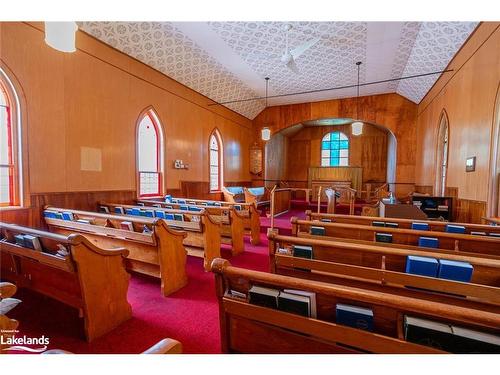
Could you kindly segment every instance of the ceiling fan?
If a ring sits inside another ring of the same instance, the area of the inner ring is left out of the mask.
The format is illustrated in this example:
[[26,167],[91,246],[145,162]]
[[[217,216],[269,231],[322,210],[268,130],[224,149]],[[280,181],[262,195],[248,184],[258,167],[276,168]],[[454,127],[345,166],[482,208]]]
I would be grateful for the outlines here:
[[298,75],[299,71],[295,61],[305,52],[319,42],[320,38],[315,38],[311,39],[300,45],[290,50],[289,43],[289,32],[294,27],[290,24],[286,24],[283,28],[286,34],[286,45],[284,54],[281,56],[280,61],[288,68]]

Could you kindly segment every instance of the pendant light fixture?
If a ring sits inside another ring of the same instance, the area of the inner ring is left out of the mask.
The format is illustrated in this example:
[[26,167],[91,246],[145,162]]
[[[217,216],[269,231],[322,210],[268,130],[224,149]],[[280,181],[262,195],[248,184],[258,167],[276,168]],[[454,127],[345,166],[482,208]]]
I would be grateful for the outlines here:
[[[270,131],[269,127],[263,127],[261,131],[261,138],[263,141],[267,141],[270,140],[271,134],[271,129]],[[268,85],[269,77],[267,77],[265,78],[266,82],[266,89],[265,106],[267,109],[268,101]]]
[[76,22],[45,22],[45,42],[51,47],[59,51],[64,52],[76,52],[75,39],[75,35],[78,28]]
[[[358,71],[357,72],[357,88],[356,109],[356,118],[359,119],[359,92],[360,84],[359,86],[360,76],[360,66],[362,62],[358,61],[356,63]],[[352,135],[357,136],[361,135],[363,131],[363,122],[357,120],[351,124],[352,130]]]

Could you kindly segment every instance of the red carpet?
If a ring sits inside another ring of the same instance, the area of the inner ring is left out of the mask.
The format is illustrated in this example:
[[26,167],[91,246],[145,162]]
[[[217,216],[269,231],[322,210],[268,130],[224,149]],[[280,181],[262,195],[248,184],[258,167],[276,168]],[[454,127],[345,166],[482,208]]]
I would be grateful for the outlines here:
[[[220,353],[220,345],[218,307],[215,295],[214,277],[212,273],[203,272],[201,258],[188,257],[187,272],[190,281],[186,287],[168,297],[162,297],[160,293],[159,280],[136,274],[131,276],[128,298],[133,310],[133,317],[111,332],[95,340],[89,344],[83,338],[83,321],[79,319],[75,310],[49,298],[21,289],[15,296],[24,301],[10,312],[9,317],[19,320],[19,336],[26,335],[33,337],[44,335],[50,338],[49,349],[59,348],[76,353],[139,353],[163,338],[168,337],[182,341],[185,353]],[[262,243],[258,246],[252,246],[246,238],[246,252],[234,258],[224,244],[222,255],[234,265],[251,269],[263,271],[268,271],[267,238],[261,234]]]

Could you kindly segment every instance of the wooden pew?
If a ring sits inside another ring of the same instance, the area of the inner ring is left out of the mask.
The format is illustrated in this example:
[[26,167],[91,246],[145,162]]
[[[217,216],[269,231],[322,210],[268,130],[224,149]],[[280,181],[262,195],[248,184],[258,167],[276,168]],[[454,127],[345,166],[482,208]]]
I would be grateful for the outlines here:
[[425,223],[429,225],[429,231],[445,232],[446,225],[451,224],[465,227],[465,234],[471,234],[471,232],[477,232],[496,233],[500,234],[500,226],[482,224],[478,224],[454,222],[447,222],[431,220],[417,220],[396,218],[380,217],[369,217],[333,214],[316,213],[307,209],[306,214],[306,220],[330,220],[335,223],[366,225],[372,225],[373,222],[396,223],[400,229],[411,229],[411,225],[416,222],[421,223]]
[[[198,209],[203,209],[209,216],[212,221],[220,225],[221,234],[221,242],[232,246],[232,254],[237,255],[243,252],[245,248],[244,243],[244,215],[237,210],[232,206],[218,207],[193,205]],[[98,204],[98,208],[106,207],[110,213],[115,213],[115,209],[119,207],[126,208],[153,209],[156,215],[160,212],[176,213],[180,210],[189,216],[193,211],[185,210],[181,210],[181,206],[194,206],[184,204],[172,203],[164,204],[161,202],[150,204],[148,200],[147,204],[142,202],[140,206],[127,205],[104,202]]]
[[[278,274],[329,282],[366,289],[387,292],[404,296],[415,296],[426,299],[436,300],[452,305],[458,303],[464,306],[478,300],[488,304],[500,305],[500,258],[490,259],[452,254],[431,254],[433,258],[471,263],[474,268],[473,275],[470,283],[422,276],[405,273],[406,260],[408,255],[428,257],[430,253],[423,251],[396,249],[373,245],[363,245],[339,241],[333,241],[280,235],[275,231],[268,233],[270,262],[270,271]],[[313,260],[293,256],[292,245],[304,245],[313,247]]]
[[221,192],[222,190],[223,196],[225,201],[231,203],[245,203],[245,198],[244,191],[243,187],[231,186],[229,187],[222,187]]
[[[1,267],[2,277],[15,283],[18,288],[27,288],[78,309],[84,320],[85,337],[89,342],[107,333],[131,317],[131,307],[127,300],[127,293],[130,275],[125,270],[124,260],[129,252],[123,248],[105,249],[97,246],[80,234],[60,235],[11,224],[0,223],[0,229],[5,237],[0,243]],[[28,235],[38,237],[45,251],[39,251],[15,243],[15,235]],[[63,245],[68,252],[61,255],[57,254],[58,245]]]
[[[227,353],[365,353],[443,353],[439,349],[409,342],[404,339],[403,319],[405,315],[430,319],[498,334],[500,330],[500,313],[457,306],[451,309],[448,304],[375,291],[367,291],[362,289],[334,284],[308,280],[233,267],[226,260],[216,259],[212,264],[212,270],[216,276],[216,291],[218,299],[222,352]],[[301,290],[316,293],[317,307],[317,319],[250,304],[248,300],[248,289],[254,285],[268,287],[281,290],[288,289]],[[372,332],[336,324],[335,307],[337,303],[342,303],[371,308],[374,315],[374,332]],[[246,297],[241,298],[230,291],[236,291]]]
[[[45,221],[50,231],[61,234],[68,235],[72,233],[79,233],[88,238],[99,246],[110,247],[124,247],[128,249],[129,254],[126,260],[126,269],[161,279],[161,292],[165,297],[185,286],[188,280],[186,272],[186,250],[183,243],[186,236],[185,232],[174,230],[168,227],[166,221],[149,218],[102,214],[91,212],[58,208],[47,206],[44,212],[71,212],[76,219],[89,220],[95,224],[45,217]],[[132,222],[134,231],[121,228],[121,222]],[[144,233],[145,226],[152,232]]]
[[251,188],[243,187],[245,199],[245,203],[251,203],[255,204],[258,208],[262,206],[268,206],[270,203],[270,193],[266,187],[255,187]]
[[[260,216],[254,204],[238,203],[233,203],[221,201],[215,201],[195,199],[177,198],[171,198],[176,201],[180,200],[184,202],[188,205],[193,205],[204,208],[209,207],[219,207],[219,206],[211,206],[215,203],[221,207],[231,207],[238,211],[238,214],[243,217],[245,231],[250,237],[251,242],[254,246],[260,243]],[[173,203],[157,200],[140,199],[136,202],[148,206],[162,205],[160,207],[168,207]]]
[[[300,220],[295,217],[291,218],[292,226],[292,233],[296,236],[309,236],[309,231],[311,226],[325,227],[325,236],[340,239],[358,240],[376,242],[376,233],[381,233],[392,234],[392,244],[387,244],[396,246],[407,245],[422,248],[418,246],[419,237],[433,237],[439,240],[439,251],[446,250],[451,250],[475,254],[483,254],[500,256],[500,239],[491,237],[441,232],[434,232],[405,229],[382,227],[363,225],[334,223],[317,221]],[[381,245],[385,243],[380,242],[376,243]]]

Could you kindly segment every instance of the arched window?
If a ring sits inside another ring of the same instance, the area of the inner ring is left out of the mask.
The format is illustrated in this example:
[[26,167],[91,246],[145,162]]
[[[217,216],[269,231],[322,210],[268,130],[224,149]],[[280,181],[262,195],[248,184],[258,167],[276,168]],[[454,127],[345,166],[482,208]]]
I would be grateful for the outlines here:
[[443,111],[442,115],[441,115],[438,133],[437,158],[437,171],[436,176],[437,194],[441,196],[445,196],[446,185],[448,156],[449,128],[447,113]]
[[145,112],[139,119],[137,130],[137,157],[138,179],[138,197],[162,196],[163,147],[163,137],[159,121],[154,111],[150,109]]
[[218,191],[222,188],[223,184],[223,149],[222,140],[219,132],[216,128],[210,135],[209,144],[209,179],[210,191]]
[[19,105],[19,101],[13,85],[5,73],[0,68],[0,206],[13,206],[22,205],[22,173],[20,149],[19,141],[21,137]]
[[321,166],[334,166],[332,167],[341,166],[349,166],[349,140],[345,134],[341,132],[335,131],[327,134],[323,137],[321,147]]

